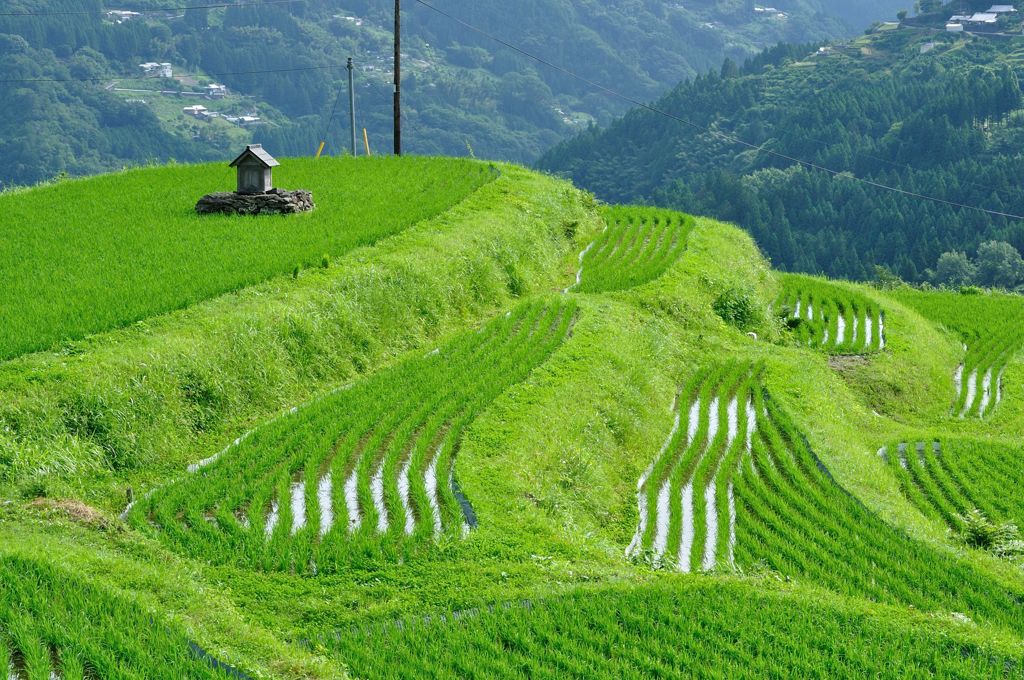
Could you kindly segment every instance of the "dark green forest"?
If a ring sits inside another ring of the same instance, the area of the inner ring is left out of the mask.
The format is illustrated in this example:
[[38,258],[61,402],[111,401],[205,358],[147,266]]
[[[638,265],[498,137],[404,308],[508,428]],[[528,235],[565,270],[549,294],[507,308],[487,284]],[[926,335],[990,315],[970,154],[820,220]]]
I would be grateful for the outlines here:
[[[344,91],[346,58],[352,55],[357,66],[357,113],[376,150],[390,149],[390,68],[392,4],[386,0],[305,0],[275,5],[152,12],[118,23],[107,10],[196,5],[186,0],[126,0],[125,4],[95,0],[8,0],[0,14],[0,110],[0,187],[38,182],[62,173],[79,175],[150,162],[202,160],[225,157],[238,145],[238,136],[215,126],[179,125],[182,106],[197,102],[147,94],[121,95],[113,88],[189,89],[190,76],[223,83],[242,98],[236,106],[259,113],[265,123],[250,134],[280,155],[313,153],[319,140],[327,139],[327,153],[345,152],[347,135],[346,107],[336,103]],[[726,58],[740,61],[779,41],[821,40],[857,34],[872,19],[893,15],[902,2],[883,0],[852,4],[838,0],[781,0],[775,4],[785,17],[755,12],[753,0],[698,0],[681,4],[634,0],[523,0],[513,3],[490,0],[453,0],[437,3],[445,10],[597,82],[610,83],[632,97],[651,99],[683,80],[719,67]],[[605,125],[629,106],[478,35],[410,0],[405,8],[405,111],[407,147],[412,153],[463,155],[532,162],[546,149],[592,124]],[[139,63],[172,62],[176,79],[139,85]],[[15,16],[20,13],[46,13],[42,16]],[[248,73],[282,69],[279,73]]]
[[[718,71],[686,81],[652,105],[684,120],[692,126],[648,110],[635,109],[605,129],[593,128],[550,151],[539,163],[541,168],[566,174],[607,201],[655,203],[733,221],[747,228],[779,268],[860,279],[873,278],[878,264],[907,280],[970,283],[982,243],[999,240],[1024,250],[1024,222],[881,189],[868,182],[1003,213],[1024,215],[1024,155],[1024,116],[1020,79],[1024,39],[954,35],[939,31],[902,29],[880,32],[834,47],[777,46],[738,67],[730,62]],[[837,171],[838,176],[794,161],[798,159]],[[1013,288],[1021,279],[1002,277],[1000,285]],[[959,265],[960,274],[950,277],[950,266]],[[943,253],[950,253],[941,269],[937,269]]]

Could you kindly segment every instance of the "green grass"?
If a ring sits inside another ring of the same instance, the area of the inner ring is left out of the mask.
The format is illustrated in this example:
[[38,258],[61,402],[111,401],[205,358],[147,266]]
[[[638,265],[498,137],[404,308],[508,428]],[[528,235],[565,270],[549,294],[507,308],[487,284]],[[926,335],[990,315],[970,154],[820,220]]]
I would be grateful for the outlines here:
[[585,293],[603,292],[627,289],[655,279],[676,262],[685,248],[687,236],[693,225],[693,218],[682,214],[664,210],[629,207],[611,207],[602,211],[608,227],[581,255],[578,282],[572,289]]
[[191,305],[208,298],[305,267],[318,266],[324,256],[333,258],[401,231],[415,223],[437,215],[495,177],[495,170],[485,164],[447,159],[414,158],[399,162],[384,157],[368,159],[287,159],[274,175],[277,187],[311,189],[318,207],[312,213],[285,217],[197,216],[192,209],[202,194],[234,189],[233,171],[225,164],[142,169],[0,195],[0,208],[9,226],[0,237],[0,360],[42,349]]
[[326,574],[380,560],[404,561],[444,537],[459,539],[476,523],[470,502],[459,492],[454,466],[463,435],[484,408],[511,385],[522,380],[560,344],[574,323],[575,308],[572,303],[543,304],[535,301],[424,356],[411,359],[348,388],[344,388],[256,430],[180,482],[158,491],[151,499],[133,509],[131,517],[138,528],[157,527],[169,543],[209,562],[246,564],[259,569]]
[[1004,372],[1008,363],[1024,346],[1024,300],[1021,296],[996,293],[965,294],[945,291],[925,291],[903,288],[892,293],[895,298],[915,309],[928,319],[943,326],[958,335],[966,348],[965,354],[953,377],[957,395],[951,407],[951,413],[959,416],[983,417],[990,414],[1002,401]]
[[785,320],[797,342],[803,345],[823,348],[833,354],[865,354],[885,349],[887,342],[884,311],[863,295],[837,284],[799,275],[782,275],[783,288],[775,308]]
[[356,676],[370,678],[462,677],[631,678],[900,677],[948,677],[1003,678],[1020,660],[1001,656],[920,622],[915,626],[897,623],[891,614],[863,613],[819,599],[795,597],[751,583],[699,583],[675,578],[648,585],[620,586],[534,601],[511,602],[480,610],[386,623],[325,636],[327,645],[349,664]]

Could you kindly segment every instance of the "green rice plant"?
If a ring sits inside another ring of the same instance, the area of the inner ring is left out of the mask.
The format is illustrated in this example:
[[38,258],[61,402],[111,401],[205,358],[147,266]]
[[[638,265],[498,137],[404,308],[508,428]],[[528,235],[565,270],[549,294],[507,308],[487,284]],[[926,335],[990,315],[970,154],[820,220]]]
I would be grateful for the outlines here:
[[736,481],[737,519],[736,563],[744,567],[761,563],[787,576],[815,582],[839,593],[887,603],[911,605],[922,611],[958,611],[978,620],[1020,631],[1024,630],[1024,615],[1019,604],[1024,590],[996,582],[959,559],[944,554],[890,527],[835,483],[797,429],[774,401],[763,397],[765,417],[759,418],[752,459]]
[[657,566],[672,566],[685,573],[698,570],[711,571],[722,565],[730,567],[734,564],[735,530],[735,507],[733,476],[741,467],[744,455],[750,455],[747,435],[756,429],[756,413],[753,408],[752,387],[757,381],[758,369],[749,363],[739,362],[701,371],[681,390],[676,402],[674,426],[657,457],[638,482],[639,525],[626,552],[628,557],[643,559]]
[[369,678],[472,677],[504,678],[519,677],[627,678],[668,677],[959,677],[1002,678],[1020,659],[1005,657],[930,627],[899,622],[885,616],[852,611],[832,602],[788,596],[756,583],[731,583],[670,577],[648,584],[587,589],[539,600],[512,602],[446,615],[392,621],[324,636],[318,641],[350,667],[355,676]]
[[951,414],[961,417],[984,417],[990,413],[1003,399],[1003,375],[1006,365],[1024,346],[1024,300],[1020,296],[997,293],[971,294],[967,295],[948,291],[922,291],[909,288],[901,288],[891,292],[895,298],[911,307],[930,320],[943,326],[959,336],[965,347],[965,356],[953,375],[956,396],[951,408]]
[[665,210],[633,207],[612,207],[602,210],[608,227],[580,256],[580,269],[577,282],[571,289],[587,293],[606,292],[632,288],[661,276],[682,254],[686,246],[687,237],[694,224],[693,217]]
[[[975,618],[1024,632],[1024,615],[1018,603],[1024,590],[1003,586],[965,564],[911,539],[887,525],[836,484],[781,408],[764,393],[756,366],[738,362],[700,371],[683,387],[676,405],[679,417],[658,455],[638,482],[639,522],[626,556],[684,572],[756,568],[762,564],[786,576],[809,580],[840,593],[892,604],[911,605],[923,611],[959,611]],[[949,478],[924,475],[926,452],[899,450],[906,464],[897,464],[902,484],[917,495],[910,498],[937,516],[952,519],[971,505],[956,496],[946,501],[942,491],[955,485]],[[944,499],[930,507],[928,499]]]
[[776,311],[783,318],[797,342],[803,346],[819,347],[832,354],[867,354],[885,349],[887,341],[885,322],[885,312],[865,296],[839,284],[801,275],[785,274],[781,276],[782,290],[775,304]]
[[460,538],[477,522],[471,505],[458,488],[455,462],[464,432],[494,399],[546,360],[568,334],[575,320],[575,303],[560,300],[525,304],[477,332],[467,333],[427,355],[409,359],[356,384],[345,387],[269,423],[236,442],[219,456],[195,465],[188,476],[160,490],[128,513],[138,528],[153,530],[171,545],[210,561],[241,564],[260,569],[324,574],[367,562],[405,560],[445,537]]
[[238,676],[223,667],[215,668],[208,658],[202,658],[195,652],[196,646],[177,628],[165,623],[128,597],[99,588],[73,575],[64,567],[14,553],[0,551],[0,673],[13,666],[19,671],[16,677],[28,680],[78,680],[84,677],[101,678],[164,678],[179,677],[216,679]]
[[[945,439],[941,441],[905,443],[882,447],[879,451],[879,457],[896,477],[905,496],[922,514],[944,523],[960,534],[968,533],[973,519],[980,518],[1018,525],[1024,523],[1024,498],[1017,491],[1024,482],[1024,472],[1019,463],[1022,453],[1020,446],[958,439]],[[975,522],[976,527],[983,524]]]
[[288,159],[274,174],[280,186],[312,189],[317,207],[312,213],[290,216],[197,216],[192,208],[203,194],[222,189],[229,175],[221,165],[177,166],[141,169],[0,195],[0,208],[10,229],[4,229],[0,264],[0,360],[122,326],[275,277],[322,264],[323,256],[337,257],[357,247],[371,244],[442,212],[496,176],[492,166],[467,160],[375,157],[371,158]]

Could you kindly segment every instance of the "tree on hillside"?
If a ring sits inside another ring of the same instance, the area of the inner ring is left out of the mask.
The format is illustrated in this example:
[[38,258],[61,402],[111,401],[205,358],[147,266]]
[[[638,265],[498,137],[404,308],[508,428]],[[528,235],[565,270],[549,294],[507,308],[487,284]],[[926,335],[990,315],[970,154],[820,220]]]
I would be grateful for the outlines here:
[[989,241],[979,245],[977,260],[977,280],[981,285],[1010,289],[1016,286],[1024,277],[1024,261],[1018,251],[1009,243],[998,241]]
[[977,273],[977,269],[964,252],[960,251],[950,251],[942,254],[939,259],[933,277],[933,282],[937,285],[955,288],[972,284]]

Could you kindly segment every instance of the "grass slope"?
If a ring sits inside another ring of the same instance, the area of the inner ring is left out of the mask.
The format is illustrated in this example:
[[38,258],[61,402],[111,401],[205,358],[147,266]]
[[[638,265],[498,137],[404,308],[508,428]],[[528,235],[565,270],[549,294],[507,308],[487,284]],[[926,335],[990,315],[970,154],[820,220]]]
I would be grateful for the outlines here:
[[[1023,420],[1014,387],[1020,360],[1007,361],[1004,400],[990,418],[960,418],[949,412],[960,342],[890,293],[843,282],[799,279],[800,289],[885,314],[885,346],[874,340],[864,353],[820,351],[778,314],[789,278],[776,276],[745,233],[716,221],[641,210],[603,211],[624,218],[613,232],[591,200],[560,181],[504,166],[501,176],[446,213],[344,257],[330,269],[275,280],[89,340],[76,356],[33,354],[0,366],[0,464],[10,505],[1,506],[3,549],[50,570],[63,554],[74,558],[64,572],[95,588],[84,608],[110,591],[159,613],[168,625],[253,677],[401,677],[405,675],[611,677],[749,675],[998,676],[1019,672],[1024,655],[1024,578],[1019,565],[967,547],[940,511],[955,489],[1014,518],[1019,502],[999,501],[983,470],[1006,468]],[[914,488],[876,452],[885,442],[960,441],[962,486],[926,482]],[[635,257],[591,259],[579,253],[615,233]],[[126,523],[117,519],[128,484],[142,497]],[[186,466],[220,452],[218,460],[190,475]],[[602,285],[585,291],[589,262]],[[725,296],[742,315],[719,316]],[[351,506],[339,479],[354,479]],[[317,493],[330,468],[332,484],[326,497]],[[335,524],[321,536],[325,506]],[[989,460],[969,477],[963,465]]]

